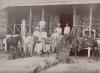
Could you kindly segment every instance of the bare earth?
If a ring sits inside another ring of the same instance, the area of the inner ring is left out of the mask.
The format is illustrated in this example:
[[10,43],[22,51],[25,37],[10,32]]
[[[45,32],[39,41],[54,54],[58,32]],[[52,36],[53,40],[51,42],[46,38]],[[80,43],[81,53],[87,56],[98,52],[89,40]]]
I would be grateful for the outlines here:
[[51,63],[49,62],[54,63],[56,60],[54,58],[50,57],[46,58],[48,57],[32,57],[28,58],[14,60],[1,60],[0,63],[0,73],[33,73],[36,68],[39,67],[43,68],[43,69],[47,66],[47,62]]
[[96,61],[90,60],[86,58],[81,58],[77,59],[76,63],[72,64],[63,63],[62,65],[62,63],[50,68],[46,70],[41,72],[42,73],[100,73],[100,61]]
[[64,63],[63,64],[61,63],[57,65],[51,67],[44,70],[45,66],[46,67],[48,63],[51,64],[55,63],[56,62],[58,61],[54,58],[52,57],[31,57],[27,58],[14,60],[0,60],[0,73],[37,73],[33,71],[35,70],[37,66],[42,66],[40,67],[44,69],[40,72],[41,73],[100,73],[100,61],[96,61],[90,60],[87,58],[78,58],[75,63],[72,64]]

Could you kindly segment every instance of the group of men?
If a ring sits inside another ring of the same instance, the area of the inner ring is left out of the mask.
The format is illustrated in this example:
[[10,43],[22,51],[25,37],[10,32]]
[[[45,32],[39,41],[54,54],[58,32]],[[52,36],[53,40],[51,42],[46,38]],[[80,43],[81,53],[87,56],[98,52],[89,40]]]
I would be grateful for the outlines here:
[[47,34],[45,30],[45,23],[46,25],[45,21],[40,21],[38,26],[36,28],[34,32],[33,33],[33,37],[34,41],[33,39],[34,43],[34,46],[33,47],[35,52],[39,54],[41,54],[41,51],[44,45],[45,45],[45,41],[47,38]]
[[[51,36],[51,37],[56,38],[60,36],[58,35],[62,35],[62,28],[60,27],[61,25],[59,22],[53,33]],[[66,27],[64,29],[64,35],[69,35],[70,31],[70,26],[69,28],[68,23],[66,23]]]
[[[48,37],[47,38],[47,34],[45,30],[45,23],[46,25],[45,21],[40,21],[38,26],[36,28],[34,32],[33,32],[34,46],[35,47],[33,47],[35,52],[39,54],[41,54],[41,50],[43,50],[44,45],[45,47],[45,42]],[[51,35],[51,39],[57,40],[58,39],[62,36],[62,28],[60,27],[61,25],[62,24],[58,23],[56,28],[54,30],[53,34]],[[70,26],[69,28],[68,23],[66,23],[66,27],[64,29],[64,35],[67,35],[65,36],[69,35],[70,31]],[[56,41],[52,44],[55,45],[54,47],[57,45],[55,43],[59,41]],[[49,49],[51,48],[49,47],[48,47]],[[47,50],[46,48],[45,50]]]

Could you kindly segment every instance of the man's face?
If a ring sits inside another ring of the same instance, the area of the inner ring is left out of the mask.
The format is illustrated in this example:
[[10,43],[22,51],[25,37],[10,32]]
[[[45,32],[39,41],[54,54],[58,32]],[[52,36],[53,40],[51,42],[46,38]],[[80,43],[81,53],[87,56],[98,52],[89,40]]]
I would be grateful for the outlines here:
[[60,27],[61,24],[59,22],[57,26]]
[[65,25],[68,26],[68,24]]

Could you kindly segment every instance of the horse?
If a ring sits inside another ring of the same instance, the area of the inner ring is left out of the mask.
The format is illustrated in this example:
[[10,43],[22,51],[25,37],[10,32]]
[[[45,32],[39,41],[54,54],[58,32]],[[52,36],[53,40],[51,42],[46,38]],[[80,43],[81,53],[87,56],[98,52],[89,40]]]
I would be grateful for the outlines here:
[[69,62],[70,61],[70,57],[69,57],[71,49],[72,49],[72,43],[73,37],[69,35],[61,35],[63,36],[59,38],[61,39],[57,42],[56,48],[57,58],[60,62]]
[[79,47],[80,43],[80,42],[78,38],[74,38],[71,43],[70,46],[71,44],[70,50],[71,48],[70,53],[74,53],[73,54],[76,58],[78,56],[80,45]]
[[6,40],[7,46],[7,52],[12,55],[13,60],[14,59],[18,58],[20,51],[21,53],[21,48],[18,48],[18,42],[21,41],[22,41],[22,40],[21,36],[15,36],[17,37],[12,36],[10,37]]
[[90,47],[91,49],[91,55],[92,57],[97,59],[99,55],[99,51],[98,44],[97,40],[92,38],[87,37],[82,39],[81,38],[80,48],[84,48],[82,49]]

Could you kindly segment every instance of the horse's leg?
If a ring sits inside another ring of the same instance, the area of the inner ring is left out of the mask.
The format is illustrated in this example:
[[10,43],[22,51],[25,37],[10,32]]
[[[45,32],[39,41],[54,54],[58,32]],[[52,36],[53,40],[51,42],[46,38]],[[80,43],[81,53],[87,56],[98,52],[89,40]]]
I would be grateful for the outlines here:
[[98,49],[94,49],[92,52],[92,56],[94,60],[98,60],[98,56],[99,54]]
[[15,59],[19,58],[18,57],[18,47],[17,46],[13,47],[15,48]]
[[30,46],[30,55],[32,58],[32,48]]
[[25,54],[23,47],[21,47],[21,57],[23,58]]
[[91,49],[91,57],[90,55],[91,59],[95,60],[95,49]]
[[35,55],[36,55],[36,49],[35,51],[36,43],[35,41],[33,45],[33,50],[32,54]]
[[20,53],[19,58],[22,58],[22,48],[20,47],[18,52]]
[[56,58],[59,59],[59,52],[57,48],[55,48],[57,56]]
[[49,57],[49,53],[50,54],[48,50],[47,52],[47,56]]
[[44,58],[45,52],[43,50],[43,48],[40,55],[41,56],[43,56]]
[[96,54],[95,52],[96,56],[96,60],[98,60],[99,56],[99,51],[100,50],[96,49]]
[[10,44],[7,44],[7,51],[9,54],[10,50]]
[[15,59],[19,58],[19,54],[18,49],[16,46],[15,53]]
[[77,60],[77,51],[75,49],[75,57]]
[[75,56],[76,60],[77,59],[78,53],[78,49],[76,49],[74,50]]

